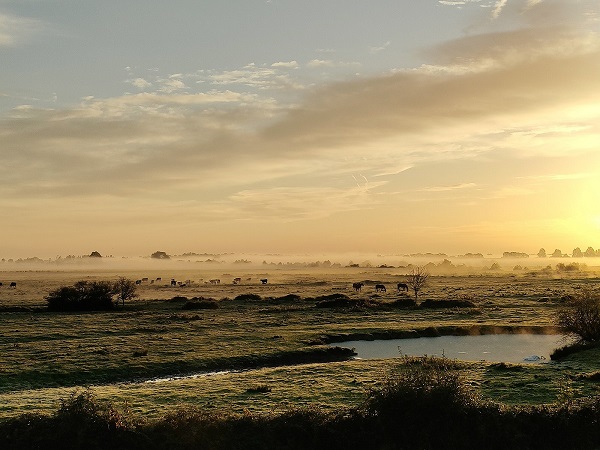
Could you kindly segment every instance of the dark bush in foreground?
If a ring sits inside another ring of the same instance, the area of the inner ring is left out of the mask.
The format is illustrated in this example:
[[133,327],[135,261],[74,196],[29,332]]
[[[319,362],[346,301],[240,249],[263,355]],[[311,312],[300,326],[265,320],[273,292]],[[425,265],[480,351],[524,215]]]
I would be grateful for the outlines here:
[[371,300],[359,299],[355,299],[351,298],[344,294],[331,294],[329,295],[321,296],[314,299],[316,302],[315,306],[318,308],[340,308],[363,307],[378,304],[376,301]]
[[390,303],[390,306],[394,308],[407,308],[414,307],[417,305],[415,299],[404,298],[402,299],[398,299]]
[[46,298],[49,311],[87,311],[110,310],[114,308],[112,296],[113,294],[113,284],[107,281],[79,281],[72,286],[62,287],[50,292]]
[[108,404],[100,403],[87,391],[63,401],[58,411],[52,416],[28,415],[0,422],[0,448],[15,450],[39,448],[132,450],[161,449],[183,450],[200,449],[222,450],[237,449],[323,450],[350,449],[566,449],[592,449],[600,447],[600,397],[554,405],[530,406],[506,406],[482,401],[461,378],[459,364],[450,360],[426,358],[404,358],[404,363],[381,388],[372,392],[361,407],[328,413],[315,406],[296,409],[283,413],[265,414],[180,408],[155,421],[146,422]]
[[235,297],[233,301],[259,301],[263,298],[259,295],[250,293],[251,294],[241,294]]
[[189,301],[185,302],[181,309],[188,310],[211,309],[215,309],[219,308],[218,303],[214,300],[210,299],[198,298],[193,298]]

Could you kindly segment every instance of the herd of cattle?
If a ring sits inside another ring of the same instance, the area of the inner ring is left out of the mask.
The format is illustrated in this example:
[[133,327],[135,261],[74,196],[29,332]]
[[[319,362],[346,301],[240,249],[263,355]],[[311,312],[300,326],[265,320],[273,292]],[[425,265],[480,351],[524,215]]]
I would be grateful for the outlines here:
[[[176,281],[173,277],[170,282],[170,286],[177,287],[184,287],[192,285],[193,282],[189,279],[184,281]],[[145,277],[135,281],[136,286],[145,283],[153,284],[162,281],[161,277],[149,280],[149,278]],[[397,288],[398,292],[408,292],[409,286],[404,283],[398,283]],[[377,283],[379,284],[375,284],[375,292],[387,292],[386,285]],[[355,282],[352,286],[356,292],[360,292],[365,284],[362,282]],[[221,283],[221,279],[212,279],[208,281],[204,281],[204,284],[210,284],[217,285]],[[236,285],[241,284],[243,280],[239,277],[234,278],[232,283]],[[261,284],[265,285],[268,283],[268,279],[260,279]],[[16,282],[10,282],[9,287],[16,288],[17,284]],[[0,287],[2,287],[4,283],[0,282]],[[247,280],[251,280],[249,277]]]
[[[397,287],[398,292],[408,292],[409,288],[408,284],[403,283],[399,283],[398,282]],[[378,292],[387,292],[386,286],[383,284],[375,284],[375,291]],[[356,282],[352,284],[355,291],[360,292],[365,283],[362,282]]]
[[[172,277],[169,284],[174,287],[184,287],[192,285],[194,282],[188,279],[184,281],[178,281]],[[135,280],[135,285],[141,285],[145,283],[153,284],[157,282],[163,281],[161,277],[157,277],[156,279],[150,279],[147,277]],[[200,280],[200,283],[216,285],[222,284],[220,279],[211,279],[207,281]],[[232,282],[233,284],[237,285],[242,283],[242,277],[235,277]],[[260,279],[260,283],[264,285],[268,283],[268,279]],[[247,281],[251,281],[251,278],[248,278]],[[0,286],[2,285],[0,282]]]

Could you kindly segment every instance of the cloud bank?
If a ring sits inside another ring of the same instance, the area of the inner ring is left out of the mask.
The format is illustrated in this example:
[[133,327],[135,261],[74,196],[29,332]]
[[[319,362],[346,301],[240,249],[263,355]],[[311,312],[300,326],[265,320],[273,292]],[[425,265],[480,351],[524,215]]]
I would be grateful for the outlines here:
[[[5,174],[0,180],[0,207],[38,205],[41,200],[69,209],[92,203],[124,219],[146,217],[149,205],[166,212],[175,209],[188,221],[299,220],[325,218],[338,213],[393,206],[408,195],[413,200],[445,195],[467,204],[536,193],[527,183],[556,183],[581,179],[566,172],[557,177],[531,165],[533,174],[519,174],[519,181],[486,183],[469,175],[464,161],[493,159],[514,168],[518,159],[548,161],[597,154],[600,132],[600,37],[592,28],[564,24],[536,26],[532,17],[527,28],[466,36],[428,50],[430,64],[382,75],[315,87],[297,86],[285,71],[298,70],[300,65],[293,60],[219,73],[178,74],[152,79],[130,76],[129,86],[144,91],[113,98],[85,98],[76,108],[52,110],[22,106],[1,119],[0,138]],[[556,2],[521,2],[520,14],[530,15],[556,7]],[[422,183],[413,175],[426,166],[440,171],[439,183]],[[288,104],[272,94],[276,89],[291,89],[296,93]],[[510,11],[511,2],[498,1],[494,9],[499,20]],[[208,88],[203,92],[190,92],[190,85],[200,82]],[[452,173],[442,172],[442,163],[460,167]],[[305,65],[330,65],[330,60],[314,60]],[[588,25],[590,14],[581,17]]]

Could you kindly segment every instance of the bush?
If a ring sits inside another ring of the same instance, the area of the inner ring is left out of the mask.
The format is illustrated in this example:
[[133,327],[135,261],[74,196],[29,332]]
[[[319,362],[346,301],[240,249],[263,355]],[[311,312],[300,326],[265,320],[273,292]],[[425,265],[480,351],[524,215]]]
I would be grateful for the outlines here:
[[192,298],[192,301],[187,301],[182,307],[183,310],[189,310],[210,309],[216,309],[219,307],[218,303],[214,300],[210,299],[198,298]]
[[557,315],[557,320],[558,324],[565,332],[576,335],[580,341],[587,342],[600,342],[600,296],[589,291],[584,291],[568,300],[564,307],[560,309]]
[[250,302],[254,301],[258,301],[262,300],[261,296],[257,294],[250,293],[248,294],[241,294],[235,297],[233,301],[246,301]]
[[86,311],[109,310],[114,308],[112,296],[113,292],[113,284],[107,281],[79,281],[72,286],[62,287],[50,292],[46,298],[48,305],[48,309],[52,311]]

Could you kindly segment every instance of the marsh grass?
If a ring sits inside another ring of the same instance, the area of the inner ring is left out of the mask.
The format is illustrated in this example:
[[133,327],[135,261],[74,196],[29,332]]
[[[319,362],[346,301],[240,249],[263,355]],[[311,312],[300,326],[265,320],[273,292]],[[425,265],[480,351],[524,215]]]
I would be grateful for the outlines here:
[[369,392],[365,401],[359,406],[327,411],[315,405],[297,406],[284,411],[258,413],[243,409],[211,409],[183,406],[172,409],[154,420],[142,419],[127,407],[117,408],[112,403],[98,400],[91,391],[78,392],[61,401],[56,411],[48,415],[24,415],[0,422],[0,446],[15,450],[35,448],[156,449],[168,448],[173,450],[202,448],[219,449],[354,449],[375,448],[398,449],[489,449],[522,448],[532,449],[597,448],[600,443],[600,399],[568,399],[552,405],[526,406],[508,406],[484,400],[466,383],[462,371],[463,365],[450,360],[424,357],[420,358],[406,358],[389,373],[381,386]]
[[[382,381],[386,367],[395,363],[350,361],[332,364],[305,364],[347,358],[349,354],[332,355],[321,345],[332,336],[360,335],[382,337],[428,330],[435,334],[451,329],[510,327],[552,325],[562,298],[593,284],[594,279],[552,279],[536,277],[432,277],[423,297],[433,300],[476,298],[476,308],[432,309],[414,307],[396,308],[393,303],[407,299],[391,291],[371,300],[371,290],[356,294],[350,286],[357,274],[334,274],[325,279],[291,273],[278,275],[280,281],[265,286],[193,285],[185,288],[145,284],[139,288],[140,297],[113,312],[85,312],[51,313],[40,310],[45,295],[54,288],[83,278],[81,273],[29,273],[10,274],[18,283],[18,290],[0,290],[0,307],[9,308],[0,313],[0,348],[2,363],[0,374],[0,417],[14,417],[25,411],[52,411],[59,400],[70,392],[67,387],[99,385],[103,401],[127,402],[135,413],[154,418],[176,403],[188,407],[245,409],[255,413],[317,404],[321,411],[331,411],[361,403],[368,391]],[[471,385],[478,387],[484,399],[496,399],[508,403],[551,403],[557,399],[557,379],[572,374],[577,395],[593,395],[597,390],[596,380],[576,376],[600,370],[598,352],[591,356],[572,355],[557,367],[529,368],[508,373],[475,363],[463,369]],[[148,379],[222,370],[238,370],[253,368],[257,370],[207,379],[182,380],[151,386],[142,382]],[[217,309],[185,311],[181,307],[193,299],[216,299]],[[351,300],[352,307],[317,308],[315,300],[342,298],[339,293]],[[268,395],[247,395],[245,388],[265,384],[273,389]],[[117,274],[100,273],[85,275],[90,280],[114,279]],[[377,279],[391,286],[398,277],[378,273]],[[146,355],[133,356],[136,351],[145,351]]]

